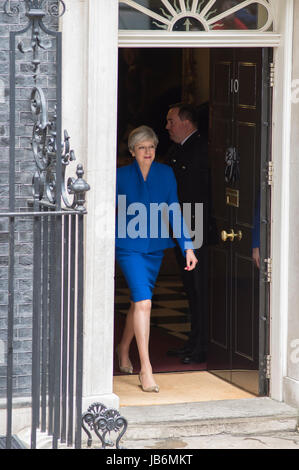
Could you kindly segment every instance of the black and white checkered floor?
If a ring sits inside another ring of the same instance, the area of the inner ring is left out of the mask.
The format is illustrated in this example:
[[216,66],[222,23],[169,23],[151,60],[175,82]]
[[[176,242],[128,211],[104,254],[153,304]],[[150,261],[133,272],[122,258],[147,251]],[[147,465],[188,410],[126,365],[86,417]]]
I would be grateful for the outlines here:
[[[183,288],[182,283],[178,280],[176,276],[170,277],[160,276],[155,287],[152,302],[151,325],[160,328],[165,332],[182,340],[186,341],[188,337],[188,333],[190,329],[190,325],[188,313],[188,303]],[[115,293],[115,309],[116,313],[120,314],[125,318],[129,305],[129,294],[124,280],[118,278]]]

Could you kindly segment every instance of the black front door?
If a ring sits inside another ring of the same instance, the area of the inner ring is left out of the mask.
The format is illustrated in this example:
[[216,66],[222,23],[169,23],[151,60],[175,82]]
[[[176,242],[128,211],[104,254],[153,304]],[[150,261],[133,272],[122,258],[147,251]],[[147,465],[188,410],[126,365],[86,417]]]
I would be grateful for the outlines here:
[[[211,75],[210,118],[210,152],[212,183],[212,210],[217,232],[217,242],[210,250],[210,292],[208,369],[225,379],[247,390],[257,394],[264,394],[266,389],[265,376],[263,365],[266,352],[266,342],[260,339],[267,337],[267,322],[261,323],[261,314],[267,319],[268,312],[264,311],[266,303],[261,307],[260,296],[264,299],[266,286],[263,272],[264,264],[258,269],[252,258],[255,219],[260,220],[259,211],[260,203],[263,208],[268,198],[266,179],[266,171],[269,152],[270,108],[269,61],[270,53],[269,49],[231,48],[211,50],[210,71]],[[268,229],[267,218],[264,216],[264,229]],[[260,247],[264,258],[266,246]]]

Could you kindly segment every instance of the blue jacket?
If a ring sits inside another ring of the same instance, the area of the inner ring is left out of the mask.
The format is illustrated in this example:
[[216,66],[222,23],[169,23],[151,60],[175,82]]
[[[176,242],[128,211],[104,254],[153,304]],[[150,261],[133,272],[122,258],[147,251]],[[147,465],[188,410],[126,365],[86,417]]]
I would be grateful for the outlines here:
[[[147,253],[166,249],[175,246],[174,239],[175,237],[184,255],[186,249],[193,247],[187,228],[182,216],[178,200],[176,179],[173,171],[169,166],[154,161],[151,166],[145,182],[138,164],[136,160],[131,164],[117,169],[117,207],[116,230],[116,247],[137,252]],[[161,216],[162,211],[157,209],[162,207],[164,202],[169,206],[174,203],[170,208],[168,220]],[[173,238],[170,230],[169,235],[169,221],[173,230]]]

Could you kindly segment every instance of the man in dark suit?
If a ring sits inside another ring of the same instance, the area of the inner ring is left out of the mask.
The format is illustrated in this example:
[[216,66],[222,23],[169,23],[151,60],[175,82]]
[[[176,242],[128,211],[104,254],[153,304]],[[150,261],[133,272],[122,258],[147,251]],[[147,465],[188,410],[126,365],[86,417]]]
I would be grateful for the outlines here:
[[[189,338],[184,347],[178,350],[170,350],[168,354],[182,356],[182,362],[186,364],[193,362],[202,362],[206,361],[207,343],[208,274],[208,260],[207,243],[209,224],[210,179],[207,136],[205,132],[201,133],[198,128],[198,118],[196,110],[189,104],[180,103],[171,106],[167,115],[167,128],[170,138],[174,143],[169,152],[167,162],[174,170],[178,186],[178,196],[180,204],[191,203],[191,224],[195,217],[195,203],[203,203],[203,245],[195,251],[198,261],[197,267],[191,272],[186,271],[183,255],[176,249],[176,255],[181,274],[184,287],[188,300],[191,319],[191,326]],[[195,228],[191,226],[192,231]]]

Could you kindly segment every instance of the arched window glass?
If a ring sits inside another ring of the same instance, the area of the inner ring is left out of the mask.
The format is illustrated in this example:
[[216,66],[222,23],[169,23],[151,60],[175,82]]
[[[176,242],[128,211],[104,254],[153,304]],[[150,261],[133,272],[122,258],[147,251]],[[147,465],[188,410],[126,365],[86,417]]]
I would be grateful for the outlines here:
[[247,30],[262,31],[273,31],[273,17],[271,4],[270,0],[119,0],[119,30],[140,30],[191,31],[203,31],[230,30],[249,31]]

